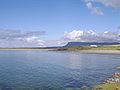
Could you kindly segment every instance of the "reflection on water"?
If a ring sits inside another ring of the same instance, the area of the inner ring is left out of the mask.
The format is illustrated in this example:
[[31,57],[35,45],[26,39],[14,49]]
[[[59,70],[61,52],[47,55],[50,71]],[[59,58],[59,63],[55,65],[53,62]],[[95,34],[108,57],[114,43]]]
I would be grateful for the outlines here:
[[79,89],[83,90],[83,88],[88,88],[88,90],[90,90],[89,87],[91,87],[96,84],[99,83],[106,78],[116,71],[115,67],[120,65],[120,56],[114,55],[106,55],[92,54],[88,54],[77,52],[57,52],[39,51],[0,51],[0,90],[64,90],[72,88],[77,88],[75,89],[81,88]]
[[72,69],[78,69],[82,67],[81,64],[82,66],[82,59],[81,61],[82,57],[82,56],[75,53],[71,54],[70,53],[69,58],[68,67]]

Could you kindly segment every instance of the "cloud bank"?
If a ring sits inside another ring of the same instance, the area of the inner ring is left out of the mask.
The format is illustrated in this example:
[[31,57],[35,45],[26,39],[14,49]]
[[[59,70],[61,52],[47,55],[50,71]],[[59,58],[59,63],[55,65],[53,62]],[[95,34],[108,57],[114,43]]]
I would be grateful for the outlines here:
[[39,46],[44,46],[44,40],[41,40],[41,36],[46,34],[45,33],[44,31],[23,31],[25,32],[18,30],[10,30],[0,29],[0,47],[24,47]]
[[74,30],[70,32],[65,32],[63,33],[63,37],[61,37],[57,40],[46,40],[42,39],[42,36],[46,35],[44,31],[29,31],[13,30],[7,30],[1,29],[0,32],[0,47],[41,47],[58,46],[63,46],[69,42],[120,42],[120,29],[118,26],[118,31],[114,31],[114,32],[107,31],[100,33],[93,30]]
[[65,32],[64,35],[64,40],[68,42],[69,40],[69,42],[72,41],[89,42],[120,42],[120,31],[119,30],[114,32],[104,31],[106,32],[100,33],[96,32],[92,30],[74,30],[70,32]]
[[65,40],[60,38],[59,40],[46,40],[43,38],[42,37],[47,34],[46,33],[45,31],[28,31],[16,30],[4,29],[0,29],[0,47],[44,47],[59,46],[67,44],[66,43],[66,41],[63,41]]

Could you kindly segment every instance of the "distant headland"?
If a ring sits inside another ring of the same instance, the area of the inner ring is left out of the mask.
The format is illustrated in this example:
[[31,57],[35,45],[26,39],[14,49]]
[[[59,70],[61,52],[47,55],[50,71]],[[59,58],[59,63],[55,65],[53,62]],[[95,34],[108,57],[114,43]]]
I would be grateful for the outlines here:
[[120,54],[120,43],[118,42],[69,42],[64,46],[60,46],[56,47],[58,46],[54,47],[19,47],[5,48],[0,48],[0,50],[42,50],[57,51],[78,51],[90,53],[103,53],[116,54]]

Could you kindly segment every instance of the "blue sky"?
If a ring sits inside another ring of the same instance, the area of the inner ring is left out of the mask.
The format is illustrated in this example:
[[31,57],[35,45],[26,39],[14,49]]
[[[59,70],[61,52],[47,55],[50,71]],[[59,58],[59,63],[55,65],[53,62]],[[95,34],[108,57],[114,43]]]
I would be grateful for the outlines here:
[[74,30],[93,30],[97,32],[111,31],[113,32],[117,30],[117,29],[120,25],[120,0],[97,0],[99,1],[93,0],[0,0],[0,26],[1,30],[7,30],[5,29],[12,30],[19,30],[23,32],[44,31],[47,33],[45,35],[41,35],[40,38],[44,40],[50,40],[49,42],[53,40],[58,40],[63,37],[64,37],[64,32],[71,32]]

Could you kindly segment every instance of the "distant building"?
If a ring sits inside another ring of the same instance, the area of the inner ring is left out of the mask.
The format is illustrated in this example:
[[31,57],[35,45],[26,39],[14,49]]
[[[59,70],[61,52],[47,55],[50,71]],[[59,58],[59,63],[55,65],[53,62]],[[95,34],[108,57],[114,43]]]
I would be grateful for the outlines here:
[[99,47],[96,45],[89,45],[92,47]]

